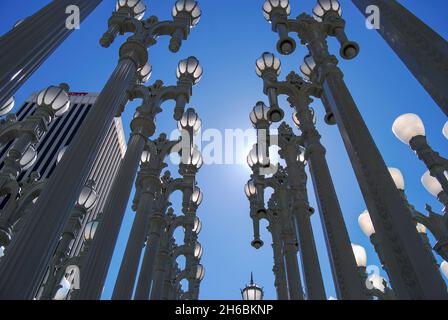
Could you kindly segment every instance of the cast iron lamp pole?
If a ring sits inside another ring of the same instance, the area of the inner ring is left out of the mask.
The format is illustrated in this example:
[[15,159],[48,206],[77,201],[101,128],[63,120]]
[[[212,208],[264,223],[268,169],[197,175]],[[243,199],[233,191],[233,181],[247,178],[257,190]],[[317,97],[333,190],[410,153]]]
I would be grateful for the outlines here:
[[448,116],[448,96],[445,83],[448,81],[448,72],[445,66],[448,65],[448,45],[447,41],[416,16],[408,10],[396,0],[352,0],[355,6],[360,10],[363,15],[370,15],[366,12],[367,6],[378,6],[379,19],[380,27],[377,31],[394,51],[439,106],[444,113]]
[[290,178],[288,180],[292,193],[292,212],[295,218],[297,232],[299,240],[299,250],[301,255],[307,295],[307,299],[312,300],[325,300],[326,296],[312,227],[310,217],[314,213],[314,209],[309,206],[306,184],[307,182],[307,176],[305,170],[306,163],[304,151],[300,145],[302,142],[302,138],[294,135],[292,129],[284,122],[278,127],[278,140],[280,149],[279,153],[281,157],[286,163],[286,170]]
[[17,23],[9,32],[0,37],[0,55],[2,58],[2,63],[0,67],[0,106],[4,105],[26,81],[74,30],[67,27],[66,22],[69,17],[67,10],[70,6],[77,6],[80,11],[80,23],[85,20],[102,1],[100,0],[59,0],[57,1],[52,1],[46,6],[34,14]]
[[245,186],[245,192],[250,203],[251,217],[253,221],[254,231],[254,239],[252,242],[252,246],[257,249],[261,248],[263,242],[260,238],[260,219],[266,219],[269,223],[267,230],[271,233],[272,239],[272,243],[274,263],[273,270],[275,278],[274,284],[276,288],[277,296],[277,300],[289,300],[289,296],[283,255],[282,250],[281,229],[278,215],[274,215],[273,210],[274,203],[272,197],[268,202],[268,211],[264,207],[264,203],[261,203],[258,198],[258,192],[253,180],[251,178]]
[[[341,56],[346,59],[352,59],[358,54],[359,48],[354,42],[348,41],[344,31],[345,22],[340,16],[340,6],[336,0],[331,0],[331,6],[318,4],[314,10],[315,18],[305,14],[300,15],[297,19],[289,20],[277,13],[279,9],[268,11],[271,21],[275,21],[273,27],[280,24],[286,25],[287,31],[296,32],[304,44],[306,44],[316,63],[316,67],[311,77],[313,81],[321,84],[333,112],[368,208],[371,214],[378,236],[383,244],[385,261],[388,265],[392,285],[399,299],[446,299],[448,295],[435,270],[430,255],[425,249],[416,231],[408,208],[394,185],[383,159],[343,79],[343,73],[337,66],[338,61],[335,56],[330,55],[326,39],[329,35],[336,37],[341,44]],[[281,44],[287,40],[281,37]]]
[[[10,254],[1,261],[0,272],[3,276],[0,281],[0,298],[8,299],[31,299],[44,273],[65,223],[69,217],[71,208],[88,174],[88,169],[93,162],[99,146],[103,141],[112,120],[116,116],[121,105],[125,98],[126,92],[138,69],[143,67],[148,59],[147,48],[155,44],[157,36],[168,35],[176,40],[171,41],[179,43],[179,30],[182,30],[182,35],[186,38],[194,21],[196,21],[191,11],[186,10],[173,12],[175,16],[173,21],[158,22],[155,16],[146,21],[139,21],[143,16],[142,1],[133,2],[127,1],[119,1],[116,14],[112,17],[109,30],[109,43],[119,32],[123,34],[127,32],[135,33],[121,46],[119,63],[98,98],[94,107],[87,117],[67,152],[67,156],[55,170],[47,186],[40,196],[35,208],[23,231],[12,241]],[[86,281],[85,286],[89,295],[80,294],[81,298],[98,298],[102,288],[88,288],[90,281]],[[92,274],[94,266],[86,265],[86,274]],[[100,41],[107,47],[107,36]],[[179,46],[170,46],[172,50],[177,51]],[[102,283],[104,279],[97,276],[97,281]]]
[[[123,176],[123,179],[118,179],[119,184],[115,184],[109,196],[105,208],[110,209],[109,220],[116,220],[117,224],[112,229],[104,230],[108,243],[112,242],[110,238],[111,234],[118,234],[131,188],[138,166],[138,159],[133,155],[141,155],[147,138],[153,134],[155,129],[154,118],[156,113],[161,112],[161,104],[167,100],[176,100],[176,112],[183,112],[192,92],[192,86],[198,82],[202,74],[202,68],[196,58],[190,57],[180,62],[177,69],[178,81],[177,86],[164,87],[162,82],[158,81],[150,88],[139,86],[131,93],[131,97],[137,96],[143,98],[144,102],[138,109],[135,117],[131,124],[132,134],[122,165],[117,177]],[[145,238],[147,218],[146,212],[151,211],[150,207],[143,210],[143,214],[137,216],[134,222],[115,287],[112,299],[131,299],[142,246]],[[96,238],[101,240],[103,231],[101,227]],[[107,266],[109,265],[114,246],[111,246],[110,256]],[[171,151],[169,147],[162,158]],[[147,207],[147,201],[142,201],[142,205]],[[129,192],[123,192],[123,188]],[[104,247],[100,250],[104,253]],[[154,192],[150,189],[149,194]]]
[[[363,299],[364,291],[356,270],[356,263],[350,245],[350,239],[345,224],[342,213],[325,156],[326,151],[320,141],[320,135],[314,123],[314,116],[309,106],[312,101],[310,95],[318,96],[320,88],[305,81],[293,72],[288,75],[287,81],[280,82],[276,79],[280,73],[281,63],[272,53],[265,53],[256,61],[257,73],[263,80],[265,93],[269,95],[271,100],[278,100],[277,95],[284,94],[288,96],[288,100],[295,109],[294,120],[302,132],[303,145],[306,149],[306,157],[309,162],[310,169],[316,194],[324,230],[326,235],[328,253],[330,257],[338,298],[343,299]],[[275,110],[281,110],[276,102],[268,113],[268,117]],[[284,111],[279,112],[283,117]]]

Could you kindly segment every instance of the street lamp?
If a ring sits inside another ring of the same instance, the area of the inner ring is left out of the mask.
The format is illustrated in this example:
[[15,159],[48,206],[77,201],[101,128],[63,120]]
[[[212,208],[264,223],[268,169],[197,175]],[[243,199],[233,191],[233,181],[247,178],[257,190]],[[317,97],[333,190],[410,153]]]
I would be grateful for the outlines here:
[[198,60],[196,57],[191,56],[186,59],[179,62],[176,73],[178,79],[181,80],[182,78],[187,79],[189,79],[193,84],[197,84],[201,79],[203,74],[203,69]]
[[396,137],[409,146],[415,151],[419,159],[423,161],[426,166],[429,170],[431,176],[435,178],[440,184],[444,192],[448,194],[448,178],[446,172],[448,169],[448,160],[442,157],[429,146],[425,134],[425,128],[423,123],[419,116],[415,114],[410,113],[399,116],[393,123],[392,130]]
[[203,198],[203,194],[200,188],[196,186],[195,185],[193,192],[191,196],[191,201],[193,205],[199,206],[202,202]]
[[358,268],[366,268],[367,260],[367,256],[366,251],[362,246],[358,245],[352,243],[352,248]]
[[64,114],[69,109],[70,105],[70,101],[67,92],[69,90],[68,85],[62,84],[58,87],[52,86],[42,91],[38,94],[36,102],[39,108],[44,108],[54,114],[54,116],[58,117]]
[[317,4],[314,8],[313,11],[313,15],[316,20],[320,22],[321,22],[325,19],[326,15],[335,14],[336,14],[340,17],[342,14],[342,9],[340,3],[336,0],[317,0]]
[[14,97],[11,97],[0,109],[0,116],[3,116],[10,112],[13,108],[15,103]]
[[148,61],[144,66],[139,69],[138,70],[138,76],[141,83],[145,83],[148,81],[152,74],[152,66]]
[[197,1],[191,0],[177,0],[173,9],[172,14],[173,18],[177,19],[186,18],[190,20],[190,26],[192,27],[196,26],[200,19],[202,13]]
[[[256,61],[256,74],[260,77],[264,79],[274,80],[275,81],[281,72],[281,63],[279,59],[273,54],[268,52],[264,52]],[[264,92],[268,95],[270,106],[267,116],[270,122],[278,122],[282,120],[284,116],[284,111],[279,107],[278,102],[278,97],[275,88],[266,84],[264,87]]]
[[[438,179],[434,178],[431,174],[430,171],[426,171],[423,175],[421,179],[422,184],[428,192],[432,194],[435,197],[439,199],[439,200],[445,207],[448,206],[448,193],[443,188]],[[444,173],[446,179],[448,179],[448,172],[446,171]]]
[[32,167],[32,166],[35,162],[37,159],[37,152],[34,146],[30,145],[27,150],[21,158],[19,162],[20,165],[22,169],[22,171],[24,171]]
[[202,266],[204,265],[198,264],[196,268],[195,276],[197,281],[202,281],[204,279],[205,275],[205,268]]
[[255,128],[260,129],[265,129],[269,128],[269,124],[268,115],[269,108],[261,101],[260,101],[258,102],[257,102],[252,111],[250,114],[250,120]]
[[259,301],[263,300],[264,293],[263,288],[260,287],[255,284],[253,280],[253,275],[251,272],[251,277],[250,284],[245,287],[245,288],[241,290],[242,297],[244,301]]
[[404,177],[403,176],[400,170],[396,168],[389,167],[388,169],[396,186],[398,190],[404,191],[405,187]]
[[363,232],[369,239],[375,234],[375,230],[372,222],[370,216],[369,212],[366,209],[358,218],[358,223],[360,227]]

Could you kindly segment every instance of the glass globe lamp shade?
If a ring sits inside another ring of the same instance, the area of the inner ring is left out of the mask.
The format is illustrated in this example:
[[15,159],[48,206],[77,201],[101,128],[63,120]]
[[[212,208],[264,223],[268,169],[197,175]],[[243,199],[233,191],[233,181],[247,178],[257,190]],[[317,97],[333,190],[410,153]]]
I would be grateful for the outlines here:
[[148,81],[152,74],[152,66],[148,61],[142,68],[138,69],[138,74],[142,83],[146,83]]
[[200,80],[203,74],[203,69],[199,62],[199,60],[195,57],[191,56],[185,60],[181,60],[178,65],[176,75],[177,75],[177,79],[181,80],[181,78],[185,78],[189,79],[194,83],[192,84],[197,84]]
[[255,106],[250,114],[250,119],[253,125],[256,126],[259,122],[264,121],[268,122],[268,112],[269,108],[261,101],[259,101]]
[[440,266],[440,269],[443,275],[447,278],[448,278],[448,263],[445,261],[443,261]]
[[11,97],[0,109],[0,116],[3,116],[9,113],[13,108],[15,104],[15,102],[14,97]]
[[197,217],[196,218],[195,216],[193,225],[193,229],[192,231],[198,235],[201,232],[202,228],[202,224],[201,220]]
[[137,20],[141,20],[143,17],[145,13],[146,9],[145,1],[143,0],[118,0],[116,4],[116,10],[117,12],[124,9],[128,10],[132,13],[133,17],[137,19]]
[[[423,176],[422,175],[421,181],[426,190],[434,196],[437,197],[443,190],[442,186],[441,185],[437,179],[432,176],[431,175],[429,171],[426,171]],[[448,175],[446,171],[445,170],[445,175],[448,180]]]
[[77,205],[85,209],[86,210],[90,210],[94,205],[97,199],[97,194],[92,185],[88,183],[87,183],[82,190],[77,202]]
[[443,132],[442,130],[444,136],[445,136],[446,139],[448,139],[448,122],[446,122],[443,128]]
[[[198,148],[197,146],[194,146],[191,152],[191,153],[183,164],[187,165],[191,165],[195,167],[198,170],[202,167],[203,163],[203,159],[201,153]],[[184,159],[181,160],[184,161]]]
[[59,288],[54,297],[53,300],[65,300],[70,291],[71,287],[71,286],[70,282],[65,278],[67,277],[63,277],[60,283],[61,287],[62,288]]
[[313,57],[311,55],[307,55],[304,59],[304,62],[300,67],[301,72],[304,76],[306,80],[310,80],[311,75],[314,70],[316,66],[316,64]]
[[191,20],[190,27],[193,27],[197,25],[201,17],[202,12],[197,1],[191,0],[177,0],[173,8],[172,13],[173,18],[175,18],[183,15],[188,16]]
[[365,235],[369,238],[374,234],[375,234],[375,230],[372,222],[370,216],[369,212],[366,210],[360,215],[358,219],[358,223],[361,229]]
[[424,224],[418,223],[417,222],[416,228],[418,232],[418,233],[422,234],[426,234],[427,233],[427,229],[426,226],[422,225]]
[[197,259],[201,259],[203,253],[203,249],[201,244],[198,242],[196,242],[194,252],[194,257]]
[[281,71],[281,63],[279,59],[273,54],[268,52],[265,52],[257,59],[256,64],[256,72],[259,77],[262,77],[263,73],[269,71],[270,71],[274,72],[277,76],[280,75]]
[[251,197],[256,195],[257,194],[257,190],[255,184],[253,180],[250,180],[245,186],[245,193],[248,198],[252,198]]
[[199,264],[197,266],[195,276],[196,274],[196,280],[201,281],[204,279],[205,275],[205,267],[204,269],[203,265]]
[[178,129],[181,130],[185,130],[189,132],[193,132],[193,134],[197,134],[201,128],[202,124],[202,122],[195,110],[191,108],[189,108],[183,115],[180,121],[178,121]]
[[192,192],[191,198],[191,202],[197,206],[199,206],[202,202],[203,198],[203,194],[199,187],[194,187],[193,194]]
[[306,165],[307,164],[306,157],[306,149],[304,147],[300,146],[299,149],[298,158],[297,156],[297,161],[302,163]]
[[95,220],[92,220],[86,224],[84,231],[84,239],[85,241],[89,241],[93,240],[96,233],[97,229],[99,225],[99,221]]
[[5,248],[6,247],[2,246],[0,248],[0,258],[4,256]]
[[396,168],[388,168],[389,171],[396,186],[398,190],[403,190],[405,189],[405,185],[404,178],[400,170]]
[[275,10],[276,11],[287,16],[291,15],[291,7],[289,1],[290,0],[266,0],[263,5],[262,10],[263,8],[263,14],[265,18],[268,22],[272,20],[272,14]]
[[264,294],[262,288],[261,288],[254,284],[251,284],[246,287],[246,288],[242,290],[242,296],[244,301],[259,301],[263,300],[263,296]]
[[257,167],[269,167],[270,163],[270,160],[268,156],[258,148],[258,144],[255,144],[249,154],[247,158],[248,165],[252,168]]
[[404,114],[398,117],[393,123],[392,130],[395,136],[405,144],[409,145],[411,139],[417,136],[425,136],[425,128],[423,123],[420,117],[416,114],[408,113],[409,114]]
[[326,14],[330,12],[333,12],[341,16],[342,12],[342,9],[340,4],[338,0],[318,0],[316,5],[313,10],[313,15],[316,20],[320,22],[322,22]]
[[68,110],[70,106],[70,102],[68,94],[61,88],[56,86],[52,86],[40,92],[37,97],[37,103],[38,107],[46,107],[50,109],[54,112],[55,116],[58,117],[64,114]]
[[385,278],[377,274],[373,274],[373,275],[368,278],[368,279],[371,283],[373,287],[374,288],[384,293],[386,288],[385,283],[384,285]]
[[149,150],[144,150],[142,153],[141,158],[141,162],[142,164],[146,164],[150,162],[151,156],[151,154]]
[[31,145],[30,145],[27,150],[23,155],[19,162],[20,166],[21,166],[22,170],[27,170],[32,167],[37,159],[37,152],[35,148]]
[[352,249],[355,257],[356,263],[358,267],[366,267],[367,261],[367,257],[366,250],[362,246],[354,244],[352,244]]

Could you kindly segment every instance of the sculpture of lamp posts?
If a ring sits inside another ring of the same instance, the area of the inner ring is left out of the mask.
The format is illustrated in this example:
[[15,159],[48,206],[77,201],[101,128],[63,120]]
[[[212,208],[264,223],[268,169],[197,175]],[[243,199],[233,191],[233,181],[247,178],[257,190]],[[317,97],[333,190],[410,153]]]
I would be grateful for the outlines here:
[[[0,269],[5,277],[0,282],[0,296],[7,298],[26,298],[31,299],[44,273],[56,245],[59,236],[70,214],[71,207],[82,188],[82,185],[87,177],[89,169],[113,119],[117,114],[128,88],[138,69],[144,66],[148,59],[147,48],[155,44],[157,37],[165,35],[177,38],[176,33],[178,29],[183,30],[185,38],[189,33],[191,27],[197,19],[185,6],[183,12],[175,11],[173,21],[160,22],[154,17],[146,21],[139,21],[143,16],[142,12],[133,9],[142,8],[141,1],[120,1],[117,7],[117,14],[120,18],[111,23],[109,31],[114,28],[113,38],[119,33],[133,32],[135,34],[125,42],[120,49],[120,61],[98,98],[92,111],[88,115],[78,133],[72,142],[67,155],[53,173],[51,181],[41,195],[32,215],[17,240],[13,242],[16,252],[3,260]],[[97,287],[91,290],[87,287],[88,297],[97,298],[102,289]],[[21,273],[17,272],[16,265],[29,266]],[[178,19],[179,13],[183,16],[190,15],[190,19]],[[92,269],[86,264],[86,273],[91,274]],[[103,282],[104,278],[98,277],[98,282]],[[90,286],[90,281],[85,281],[86,287]],[[171,46],[176,52],[177,46]],[[103,40],[102,45],[108,45]],[[52,221],[51,226],[47,221]],[[58,197],[53,196],[60,193]]]
[[[129,190],[128,195],[123,190],[123,186],[132,185],[139,161],[134,156],[142,153],[147,137],[153,134],[155,129],[154,120],[155,113],[161,112],[160,105],[164,102],[171,99],[176,101],[176,107],[175,112],[183,111],[188,100],[191,95],[192,86],[198,82],[202,74],[202,68],[196,58],[191,57],[180,62],[177,71],[178,81],[177,86],[166,87],[158,80],[154,86],[149,88],[138,86],[130,97],[137,96],[142,97],[144,102],[138,109],[135,117],[131,124],[133,134],[124,159],[118,177],[123,176],[126,180],[118,179],[111,192],[106,207],[113,211],[110,214],[118,224],[112,229],[105,230],[110,244],[110,234],[118,234],[118,229],[121,224],[130,190],[130,187],[124,190]],[[145,213],[152,210],[147,207],[142,215],[136,215],[131,233],[114,290],[113,299],[130,299],[132,295],[135,277],[137,271],[141,248],[145,236],[147,219]],[[196,115],[196,121],[192,124],[200,128],[200,121],[192,108],[180,120],[190,117],[189,113]],[[162,161],[166,154],[172,150],[170,146],[163,155]],[[101,232],[97,237],[101,237]]]
[[[344,30],[345,22],[340,15],[340,5],[336,0],[332,0],[326,4],[318,3],[314,10],[314,18],[306,14],[302,14],[296,19],[279,19],[281,23],[286,24],[288,31],[297,33],[303,44],[307,46],[316,63],[311,80],[321,84],[337,123],[368,208],[370,212],[379,236],[384,245],[385,262],[389,265],[390,277],[393,286],[398,298],[405,299],[438,299],[447,297],[447,293],[436,272],[422,272],[434,268],[430,256],[421,242],[412,222],[409,210],[393,183],[383,159],[343,79],[343,73],[337,66],[337,58],[330,55],[326,40],[327,36],[335,36],[341,44],[340,55],[346,59],[352,59],[358,54],[359,48],[356,43],[347,40]],[[277,15],[276,11],[267,10],[270,18]]]
[[[309,164],[323,225],[326,234],[328,252],[332,266],[338,297],[344,299],[362,299],[364,292],[360,280],[356,275],[356,265],[350,245],[350,239],[343,219],[343,215],[339,204],[325,156],[326,151],[320,141],[320,136],[314,124],[314,116],[309,107],[311,94],[317,95],[318,88],[306,82],[294,73],[290,74],[285,82],[279,82],[276,77],[280,74],[281,62],[271,53],[265,52],[256,62],[256,72],[263,80],[265,89],[270,88],[267,94],[276,96],[280,94],[286,94],[290,103],[297,110],[294,120],[302,132],[303,143],[307,151],[306,156]],[[273,107],[282,110],[275,104]]]

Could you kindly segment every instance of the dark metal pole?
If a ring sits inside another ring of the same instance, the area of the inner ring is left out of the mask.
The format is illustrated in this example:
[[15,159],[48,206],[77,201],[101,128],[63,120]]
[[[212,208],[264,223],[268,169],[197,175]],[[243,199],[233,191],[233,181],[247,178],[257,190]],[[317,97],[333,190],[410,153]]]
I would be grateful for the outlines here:
[[368,16],[372,13],[366,13],[367,7],[373,5],[379,8],[380,27],[377,31],[395,52],[402,61],[439,106],[444,113],[448,116],[448,93],[446,86],[448,79],[448,42],[426,24],[408,10],[396,0],[351,0],[360,11],[364,15]]
[[65,12],[68,6],[75,5],[79,7],[80,11],[80,23],[103,1],[101,0],[59,0],[53,1],[45,7],[26,19],[0,38],[0,55],[2,58],[2,62],[0,66],[0,105],[3,105],[58,47],[74,30],[66,28],[66,21],[70,16]]

